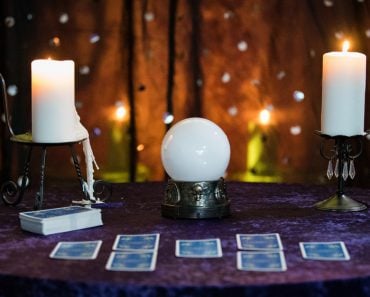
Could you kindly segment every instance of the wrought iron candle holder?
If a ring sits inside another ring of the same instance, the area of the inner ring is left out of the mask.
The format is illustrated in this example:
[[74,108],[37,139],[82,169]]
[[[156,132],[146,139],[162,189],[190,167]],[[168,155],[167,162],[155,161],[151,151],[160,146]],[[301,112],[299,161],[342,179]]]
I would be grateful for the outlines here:
[[[58,143],[59,144],[51,143],[39,143],[33,142],[30,134],[23,134],[21,135],[15,135],[11,137],[11,141],[26,146],[26,159],[24,164],[23,173],[16,183],[12,180],[6,181],[1,185],[0,194],[5,205],[15,206],[21,202],[26,188],[29,186],[30,180],[29,176],[30,172],[30,166],[31,154],[34,147],[41,147],[42,151],[40,171],[40,183],[39,190],[35,193],[34,209],[41,209],[44,201],[44,185],[46,161],[46,152],[48,147],[57,146],[69,146],[77,176],[79,182],[83,193],[83,199],[78,203],[84,205],[95,203],[97,201],[104,201],[110,197],[112,192],[111,185],[103,181],[98,180],[94,182],[94,196],[95,200],[89,196],[86,183],[82,176],[80,166],[73,146],[78,142]],[[20,141],[21,136],[28,136],[29,140]]]
[[[328,160],[327,176],[330,180],[333,176],[337,178],[337,192],[329,198],[315,204],[315,207],[320,210],[330,211],[345,212],[361,211],[367,208],[365,204],[355,200],[346,195],[344,191],[345,181],[349,178],[354,179],[356,173],[355,169],[354,160],[360,156],[363,150],[363,139],[364,135],[346,136],[331,136],[318,132],[318,133],[323,139],[320,146],[320,154],[324,159]],[[331,149],[329,154],[325,152],[325,144],[328,140],[334,140],[335,142],[334,147]],[[353,143],[357,142],[357,151],[354,151]]]
[[74,145],[84,140],[82,139],[76,141],[59,143],[41,143],[33,141],[32,134],[27,132],[23,134],[15,134],[12,129],[9,114],[5,80],[0,72],[0,83],[1,91],[0,95],[2,96],[5,116],[5,121],[10,137],[11,142],[24,146],[26,149],[26,157],[23,170],[23,175],[19,177],[17,183],[11,180],[3,182],[0,189],[1,198],[5,205],[9,205],[14,206],[21,202],[26,188],[29,186],[30,180],[30,163],[32,151],[36,147],[40,147],[42,151],[40,171],[40,186],[38,191],[35,196],[34,209],[41,209],[44,198],[44,184],[45,174],[46,154],[47,148],[55,146],[68,146],[70,149],[74,165],[81,188],[84,195],[80,204],[87,205],[99,201],[104,201],[110,197],[112,192],[111,184],[101,181],[95,181],[93,186],[95,200],[93,197],[89,197],[86,184],[82,176],[78,159],[74,149]]
[[230,214],[230,202],[226,194],[226,187],[224,179],[222,178],[215,181],[191,182],[182,182],[171,180],[168,182],[165,194],[165,198],[161,207],[162,215],[166,217],[177,218],[202,219],[211,218],[219,218],[231,215]]

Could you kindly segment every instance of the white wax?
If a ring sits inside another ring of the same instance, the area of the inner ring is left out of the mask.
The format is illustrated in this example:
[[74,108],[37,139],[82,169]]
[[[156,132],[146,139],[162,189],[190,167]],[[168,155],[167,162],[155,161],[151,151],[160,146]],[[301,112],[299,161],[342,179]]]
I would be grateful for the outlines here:
[[321,124],[321,133],[333,136],[341,135],[348,136],[360,135],[364,133],[365,88],[366,82],[366,57],[363,53],[349,52],[330,52],[323,55],[322,99]]
[[76,140],[76,122],[75,101],[74,70],[74,62],[70,60],[61,61],[51,60],[35,60],[31,63],[32,75],[32,134],[34,142],[49,143],[58,143],[72,141]]

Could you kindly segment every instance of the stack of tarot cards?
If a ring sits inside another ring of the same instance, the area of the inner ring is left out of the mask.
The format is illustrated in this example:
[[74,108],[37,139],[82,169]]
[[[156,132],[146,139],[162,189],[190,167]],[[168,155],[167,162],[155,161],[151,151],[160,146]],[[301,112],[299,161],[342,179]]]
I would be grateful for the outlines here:
[[46,235],[82,229],[103,225],[100,209],[90,208],[79,206],[70,206],[66,207],[25,212],[19,213],[20,223],[23,230],[29,231],[35,233]]

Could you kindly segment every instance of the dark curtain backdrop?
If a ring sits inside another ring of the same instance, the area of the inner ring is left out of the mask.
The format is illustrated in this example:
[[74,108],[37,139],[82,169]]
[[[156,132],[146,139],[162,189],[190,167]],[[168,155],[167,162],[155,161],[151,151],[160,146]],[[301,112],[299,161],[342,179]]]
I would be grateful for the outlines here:
[[[165,176],[160,160],[160,146],[164,135],[170,126],[186,117],[201,116],[212,120],[226,132],[231,144],[231,159],[227,174],[228,179],[233,180],[326,183],[326,164],[319,152],[321,138],[314,133],[320,129],[322,55],[326,52],[340,49],[344,38],[351,41],[353,51],[370,53],[370,2],[366,0],[335,1],[331,0],[200,0],[78,0],[43,1],[39,0],[5,0],[1,2],[0,43],[0,70],[7,82],[13,127],[19,133],[30,129],[31,106],[30,89],[30,62],[37,58],[72,59],[76,64],[76,106],[82,122],[89,132],[94,152],[101,169],[96,173],[97,177],[113,181],[143,180],[163,180]],[[1,171],[3,179],[19,175],[22,168],[23,150],[10,144],[2,121],[1,132]],[[74,174],[68,150],[61,147],[48,150],[46,177],[71,178]],[[357,176],[351,183],[366,186],[370,177],[369,166],[370,143],[365,139],[365,150],[356,163]],[[271,112],[271,121],[266,128],[258,123],[258,114],[265,107]],[[123,122],[119,122],[112,117],[117,106],[123,106],[127,112]],[[370,126],[369,105],[367,97],[365,129]],[[33,157],[32,170],[37,177],[38,162],[37,155]],[[82,151],[79,147],[79,156],[83,159]]]

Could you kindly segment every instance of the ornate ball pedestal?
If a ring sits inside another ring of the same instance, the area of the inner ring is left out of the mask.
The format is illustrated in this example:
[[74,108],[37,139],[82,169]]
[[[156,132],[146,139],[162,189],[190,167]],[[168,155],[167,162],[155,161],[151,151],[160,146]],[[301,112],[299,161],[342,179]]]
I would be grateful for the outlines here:
[[[323,158],[329,161],[327,172],[328,179],[331,179],[333,175],[337,178],[337,192],[329,198],[315,204],[315,207],[320,210],[342,212],[349,212],[365,210],[368,206],[351,198],[344,193],[344,184],[348,177],[354,180],[355,174],[354,160],[361,155],[363,148],[363,142],[362,144],[363,135],[358,135],[349,137],[345,136],[329,136],[319,132],[319,136],[323,137],[323,142],[321,143],[320,152]],[[335,142],[334,148],[330,150],[331,154],[326,154],[324,150],[324,144],[328,140],[334,140]],[[354,152],[352,144],[353,140],[357,142],[359,147],[357,152]]]
[[226,217],[230,215],[230,202],[227,197],[226,192],[226,186],[223,178],[215,181],[185,182],[170,180],[169,181],[166,189],[164,202],[162,204],[161,209],[162,215],[166,217],[177,218],[199,219],[216,218]]

